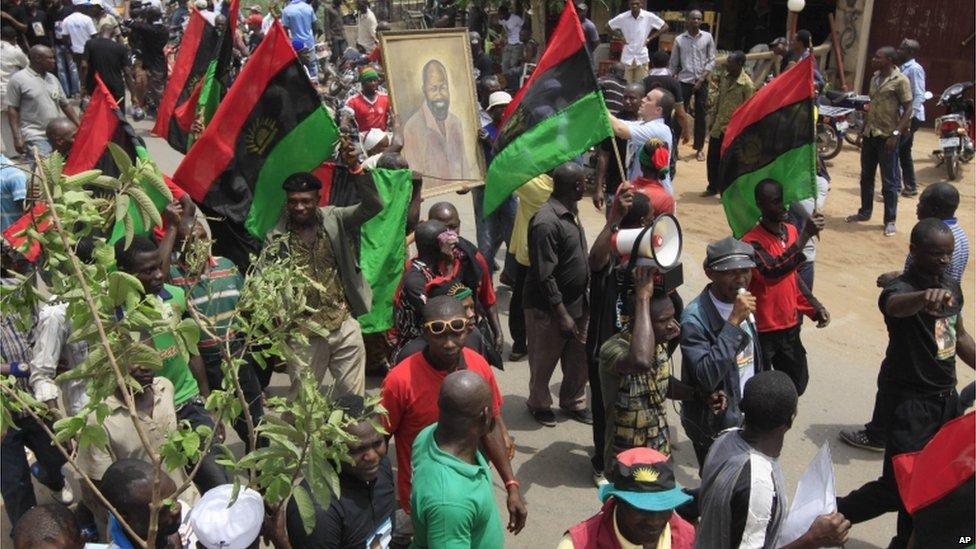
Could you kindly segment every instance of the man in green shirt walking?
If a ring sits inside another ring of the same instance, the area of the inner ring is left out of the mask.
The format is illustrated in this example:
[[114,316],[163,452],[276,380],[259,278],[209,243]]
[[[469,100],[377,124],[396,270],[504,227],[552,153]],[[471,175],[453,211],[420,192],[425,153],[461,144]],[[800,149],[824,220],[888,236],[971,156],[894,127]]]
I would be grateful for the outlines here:
[[438,397],[439,421],[420,432],[413,445],[413,487],[410,500],[414,533],[412,548],[477,548],[494,549],[504,546],[501,521],[494,497],[489,465],[478,449],[480,439],[493,429],[492,394],[487,383],[476,373],[469,370],[460,370],[448,375],[444,380]]

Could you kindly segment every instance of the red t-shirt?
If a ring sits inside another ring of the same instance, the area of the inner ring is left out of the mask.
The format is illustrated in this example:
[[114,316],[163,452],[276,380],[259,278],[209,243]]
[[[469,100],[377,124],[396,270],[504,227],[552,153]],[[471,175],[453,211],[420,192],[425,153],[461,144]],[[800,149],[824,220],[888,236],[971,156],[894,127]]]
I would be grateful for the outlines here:
[[[381,403],[388,413],[384,423],[387,432],[394,436],[397,456],[397,484],[398,496],[401,506],[409,512],[412,470],[411,459],[414,440],[421,430],[439,420],[438,398],[440,389],[447,372],[437,370],[426,361],[423,352],[418,352],[400,362],[388,373],[382,384]],[[493,398],[492,413],[497,417],[500,413],[503,400],[490,366],[481,355],[465,347],[462,352],[467,369],[481,375],[490,386]]]
[[377,128],[384,131],[387,131],[387,114],[389,110],[389,98],[387,94],[381,92],[377,92],[373,102],[368,101],[361,93],[354,96],[347,101],[347,106],[353,110],[359,132],[366,132],[373,128]]
[[655,217],[662,214],[669,214],[674,215],[675,209],[675,201],[673,197],[662,185],[660,181],[643,177],[638,177],[632,183],[636,191],[641,193],[647,196],[653,209],[653,214]]
[[795,267],[803,262],[802,248],[797,241],[797,230],[793,225],[786,223],[786,242],[759,224],[742,237],[742,241],[752,245],[756,251],[756,258],[757,267],[753,269],[749,292],[755,296],[757,303],[755,316],[758,332],[767,332],[792,328],[799,323],[799,312],[811,317],[816,313],[811,301],[812,296],[805,295],[801,292]]

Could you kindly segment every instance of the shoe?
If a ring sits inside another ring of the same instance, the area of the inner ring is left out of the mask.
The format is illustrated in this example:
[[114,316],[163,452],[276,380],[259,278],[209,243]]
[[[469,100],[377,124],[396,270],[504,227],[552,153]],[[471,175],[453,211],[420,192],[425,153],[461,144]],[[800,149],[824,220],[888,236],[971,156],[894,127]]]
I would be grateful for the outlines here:
[[554,427],[557,425],[555,413],[550,409],[546,409],[534,410],[530,408],[530,413],[535,420],[544,426],[550,427]]
[[596,487],[599,488],[604,485],[608,485],[609,481],[605,477],[604,473],[601,471],[593,470],[592,475],[592,479]]
[[884,236],[890,237],[896,235],[896,227],[894,222],[890,222],[886,224],[883,232]]
[[845,218],[845,222],[849,223],[853,223],[869,221],[870,217],[860,213],[856,213],[851,215],[850,215]]
[[513,362],[517,362],[523,360],[527,355],[527,351],[518,351],[512,350],[509,355],[508,361]]
[[918,195],[918,191],[916,190],[906,190],[908,189],[901,191],[901,197],[906,198],[910,198],[914,197]]
[[579,410],[570,410],[563,408],[563,411],[570,416],[574,420],[584,424],[591,425],[593,424],[593,417],[592,413],[588,408],[584,408]]
[[702,192],[699,196],[705,198],[715,196],[719,194],[717,192],[710,189],[706,189],[706,190]]
[[878,452],[882,452],[885,450],[884,445],[873,441],[868,435],[866,430],[844,430],[839,433],[839,438],[848,445],[867,450]]

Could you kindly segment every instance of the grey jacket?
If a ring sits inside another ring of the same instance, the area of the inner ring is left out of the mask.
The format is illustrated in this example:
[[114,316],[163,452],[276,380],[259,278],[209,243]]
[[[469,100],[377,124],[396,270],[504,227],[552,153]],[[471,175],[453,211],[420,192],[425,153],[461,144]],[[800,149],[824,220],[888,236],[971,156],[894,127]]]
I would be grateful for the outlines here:
[[[383,209],[383,203],[370,174],[365,172],[351,177],[357,188],[361,200],[359,204],[344,207],[328,206],[319,208],[322,225],[331,242],[348,306],[353,316],[358,317],[370,311],[372,297],[371,290],[362,273],[359,263],[358,250],[359,228]],[[265,244],[287,231],[287,212],[283,212],[276,226],[267,234]]]
[[[725,429],[740,426],[742,419],[739,403],[742,397],[736,357],[751,341],[748,332],[723,320],[708,294],[710,283],[683,311],[681,321],[682,381],[708,394],[720,390],[726,393],[728,408],[719,415],[713,414],[708,406],[697,400],[683,401],[681,419],[686,432],[693,441],[703,443]],[[752,341],[754,348],[754,361],[758,370],[764,369],[759,341]]]

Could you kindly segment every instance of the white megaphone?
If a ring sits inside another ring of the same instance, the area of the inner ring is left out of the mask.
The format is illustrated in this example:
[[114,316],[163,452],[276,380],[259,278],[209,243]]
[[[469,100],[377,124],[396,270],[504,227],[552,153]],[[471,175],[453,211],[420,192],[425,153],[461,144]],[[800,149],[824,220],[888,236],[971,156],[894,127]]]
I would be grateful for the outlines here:
[[611,245],[618,255],[624,258],[637,255],[637,265],[651,265],[663,270],[670,269],[679,263],[682,247],[682,234],[680,226],[676,218],[669,214],[661,214],[655,218],[650,227],[635,229],[622,229],[616,232],[611,238]]

